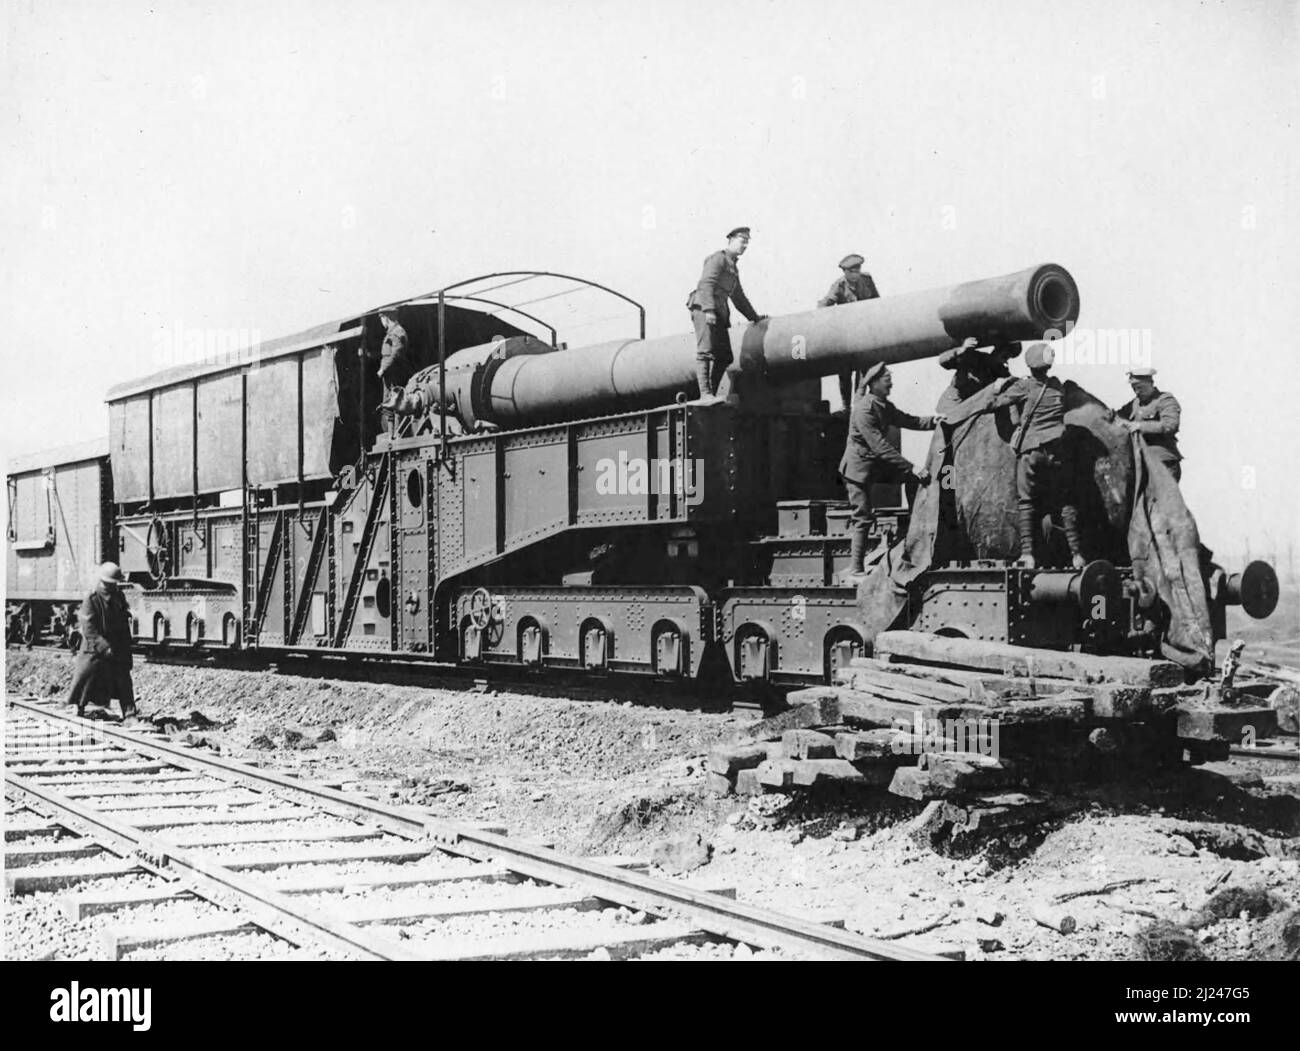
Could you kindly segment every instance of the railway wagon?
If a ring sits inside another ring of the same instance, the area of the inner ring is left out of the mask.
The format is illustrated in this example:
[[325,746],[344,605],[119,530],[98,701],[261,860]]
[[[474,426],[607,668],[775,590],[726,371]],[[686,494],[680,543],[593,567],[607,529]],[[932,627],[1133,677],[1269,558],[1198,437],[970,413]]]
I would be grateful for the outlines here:
[[[110,443],[120,562],[129,579],[142,587],[132,600],[137,636],[150,643],[235,648],[316,636],[335,592],[326,585],[353,568],[346,547],[355,523],[336,512],[335,504],[365,480],[367,453],[381,427],[377,366],[383,333],[377,310],[251,348],[232,360],[178,366],[139,382],[119,384],[108,392]],[[410,302],[393,306],[408,335],[414,365],[427,364],[439,351],[521,333],[501,319],[457,305]],[[375,588],[368,588],[366,607],[373,605]]]
[[7,467],[6,640],[27,643],[49,633],[75,649],[78,641],[75,625],[75,610],[93,585],[99,564],[116,552],[112,486],[107,440],[101,439],[11,459]]

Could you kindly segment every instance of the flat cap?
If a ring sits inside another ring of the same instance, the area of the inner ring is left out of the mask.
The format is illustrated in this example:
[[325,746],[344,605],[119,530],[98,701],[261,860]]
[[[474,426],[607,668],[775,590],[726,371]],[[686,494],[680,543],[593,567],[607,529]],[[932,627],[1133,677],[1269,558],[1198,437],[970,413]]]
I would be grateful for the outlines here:
[[862,383],[865,385],[870,383],[876,378],[886,369],[886,362],[877,362],[868,368],[863,375]]
[[113,562],[104,562],[99,568],[97,575],[98,580],[105,582],[125,582],[125,576],[119,565]]
[[865,261],[863,256],[857,253],[848,255],[841,260],[838,265],[842,269],[848,269],[862,266]]
[[751,235],[751,229],[747,226],[740,226],[733,229],[726,234],[727,239],[740,235],[749,236]]
[[1025,349],[1025,362],[1027,367],[1031,369],[1050,367],[1054,361],[1054,350],[1047,343],[1034,343]]
[[1130,378],[1145,378],[1149,379],[1154,377],[1156,373],[1155,369],[1148,367],[1131,368],[1126,375]]

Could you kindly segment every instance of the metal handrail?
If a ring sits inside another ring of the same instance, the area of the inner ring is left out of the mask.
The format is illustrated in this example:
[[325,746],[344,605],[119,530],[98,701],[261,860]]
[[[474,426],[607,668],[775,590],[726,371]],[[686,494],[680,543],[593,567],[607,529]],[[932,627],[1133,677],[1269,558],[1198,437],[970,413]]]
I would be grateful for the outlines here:
[[602,284],[572,275],[549,271],[534,271],[517,270],[494,272],[462,280],[418,296],[393,302],[375,310],[398,306],[442,295],[446,298],[455,298],[447,295],[453,291],[479,282],[502,278],[517,278],[488,288],[482,291],[492,291],[538,278],[547,277],[575,282],[578,287],[567,291],[577,291],[584,287],[596,289],[628,303],[637,309],[639,317],[639,338],[644,340],[646,331],[646,310],[640,302],[625,294]]
[[[444,302],[449,300],[475,302],[483,303],[501,308],[524,317],[548,330],[551,335],[551,347],[558,347],[558,333],[556,328],[537,316],[521,310],[514,306],[477,296],[458,295],[444,296]],[[414,300],[407,301],[407,305],[437,305],[439,300],[422,297]],[[494,311],[488,316],[494,316],[499,311]]]

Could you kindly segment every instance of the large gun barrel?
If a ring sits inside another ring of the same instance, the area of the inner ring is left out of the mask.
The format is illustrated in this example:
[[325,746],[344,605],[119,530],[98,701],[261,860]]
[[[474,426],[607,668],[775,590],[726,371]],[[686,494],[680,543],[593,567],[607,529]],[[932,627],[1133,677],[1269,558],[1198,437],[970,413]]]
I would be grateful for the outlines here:
[[[1065,333],[1079,316],[1078,288],[1067,270],[1054,264],[1045,264],[1012,274],[934,289],[781,316],[730,330],[736,370],[777,385],[864,368],[877,362],[891,363],[933,357],[973,336],[984,345],[1001,340],[1031,340]],[[696,392],[695,336],[690,333],[647,340],[618,341],[548,353],[527,352],[489,355],[482,359],[490,368],[478,375],[475,418],[502,425],[523,426],[650,408]]]

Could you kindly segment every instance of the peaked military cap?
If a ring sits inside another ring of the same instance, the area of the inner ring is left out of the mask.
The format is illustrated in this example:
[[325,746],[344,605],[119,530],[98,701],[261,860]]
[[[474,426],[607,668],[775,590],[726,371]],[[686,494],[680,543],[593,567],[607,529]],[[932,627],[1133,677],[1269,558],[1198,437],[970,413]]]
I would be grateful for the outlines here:
[[1025,362],[1027,367],[1031,369],[1050,367],[1054,361],[1054,351],[1047,343],[1034,343],[1025,350]]
[[1154,377],[1156,373],[1155,369],[1148,367],[1131,368],[1127,374],[1129,378],[1145,378],[1149,379]]
[[863,265],[865,261],[863,256],[859,254],[850,254],[843,258],[838,265],[841,269],[849,269],[853,267],[859,267]]
[[886,369],[886,362],[877,362],[866,370],[863,376],[862,383],[865,385],[870,383],[876,378]]
[[747,226],[743,226],[734,228],[726,234],[727,239],[740,235],[750,236],[752,230]]

